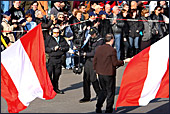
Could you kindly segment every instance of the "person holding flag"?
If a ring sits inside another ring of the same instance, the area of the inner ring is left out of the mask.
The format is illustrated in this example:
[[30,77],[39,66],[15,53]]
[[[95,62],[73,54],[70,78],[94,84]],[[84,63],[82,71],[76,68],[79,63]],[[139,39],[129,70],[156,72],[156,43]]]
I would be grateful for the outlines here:
[[103,45],[98,47],[94,56],[93,65],[94,70],[95,70],[98,75],[101,88],[101,91],[98,96],[96,107],[96,113],[102,113],[102,111],[101,109],[106,98],[107,98],[106,110],[105,113],[112,113],[113,111],[114,98],[115,94],[116,69],[117,66],[123,66],[124,64],[124,62],[129,62],[130,60],[129,58],[122,61],[117,59],[116,51],[112,46],[114,41],[114,37],[113,34],[107,34],[105,40],[106,44]]

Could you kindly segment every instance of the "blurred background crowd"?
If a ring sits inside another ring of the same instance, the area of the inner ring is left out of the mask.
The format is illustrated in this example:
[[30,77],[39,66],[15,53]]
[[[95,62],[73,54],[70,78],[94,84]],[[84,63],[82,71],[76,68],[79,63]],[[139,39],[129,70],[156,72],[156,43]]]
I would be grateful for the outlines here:
[[138,53],[142,50],[169,34],[169,1],[1,1],[1,34],[6,42],[7,46],[4,46],[4,43],[1,43],[1,51],[2,51],[20,38],[32,29],[38,24],[42,21],[42,25],[44,40],[51,34],[51,29],[54,27],[59,27],[62,35],[66,40],[70,47],[69,51],[66,54],[66,62],[65,68],[69,69],[75,64],[70,62],[74,59],[73,55],[73,51],[76,47],[74,45],[76,40],[83,36],[84,40],[88,35],[89,31],[92,27],[96,29],[101,37],[104,39],[106,34],[111,33],[115,36],[115,41],[113,47],[116,48],[118,60],[122,60],[128,57],[131,57]]

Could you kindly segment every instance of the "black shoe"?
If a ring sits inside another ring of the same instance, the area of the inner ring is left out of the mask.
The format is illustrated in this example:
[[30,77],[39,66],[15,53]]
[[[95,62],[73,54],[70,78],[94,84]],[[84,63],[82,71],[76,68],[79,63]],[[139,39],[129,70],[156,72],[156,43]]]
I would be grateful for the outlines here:
[[96,113],[102,113],[102,110],[100,108],[96,108]]
[[112,113],[114,111],[112,110],[106,110],[105,113]]
[[58,89],[54,91],[59,94],[64,94],[64,91],[62,91]]
[[90,100],[91,99],[86,99],[84,98],[79,101],[81,103],[89,102]]

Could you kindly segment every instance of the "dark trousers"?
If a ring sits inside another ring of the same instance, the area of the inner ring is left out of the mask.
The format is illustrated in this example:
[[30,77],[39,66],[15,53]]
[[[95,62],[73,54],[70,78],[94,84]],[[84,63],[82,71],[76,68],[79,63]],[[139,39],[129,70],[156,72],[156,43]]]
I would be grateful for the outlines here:
[[101,87],[102,90],[101,91],[99,94],[96,106],[96,108],[101,109],[101,107],[102,107],[105,100],[106,100],[106,113],[112,113],[113,111],[114,98],[115,94],[115,76],[109,76],[103,75],[99,75],[99,80]]
[[52,64],[47,64],[47,70],[49,74],[52,84],[54,88],[54,90],[59,89],[59,78],[61,74],[61,70],[62,70],[61,64],[54,64],[56,65]]
[[100,88],[99,83],[97,79],[96,74],[93,69],[93,62],[89,60],[87,60],[84,67],[83,83],[83,87],[84,97],[86,99],[90,99],[91,98],[90,89],[90,84],[92,83],[94,89],[97,95],[98,95],[101,89]]

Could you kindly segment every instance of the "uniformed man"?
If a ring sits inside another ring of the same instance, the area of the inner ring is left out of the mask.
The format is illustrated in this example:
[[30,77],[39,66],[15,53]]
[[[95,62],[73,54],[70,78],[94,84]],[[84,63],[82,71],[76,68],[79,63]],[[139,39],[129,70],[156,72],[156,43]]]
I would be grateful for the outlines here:
[[91,28],[89,33],[91,36],[90,41],[89,39],[88,43],[85,48],[85,52],[80,55],[84,55],[85,57],[84,73],[83,76],[83,88],[84,98],[79,101],[80,103],[89,102],[91,97],[90,90],[90,83],[92,83],[94,89],[97,96],[98,96],[99,92],[100,92],[100,88],[98,80],[96,76],[96,74],[93,69],[93,59],[95,52],[96,48],[100,45],[104,44],[104,39],[100,37],[96,28]]

